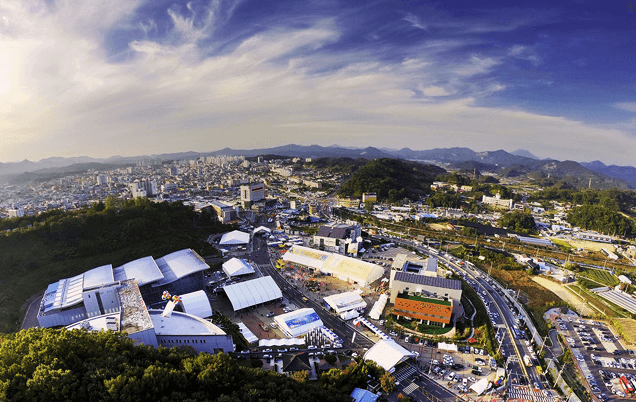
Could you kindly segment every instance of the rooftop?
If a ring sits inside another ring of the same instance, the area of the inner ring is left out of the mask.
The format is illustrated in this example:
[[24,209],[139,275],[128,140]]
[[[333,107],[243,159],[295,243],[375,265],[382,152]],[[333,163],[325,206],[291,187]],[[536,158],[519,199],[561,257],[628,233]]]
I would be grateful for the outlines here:
[[452,304],[450,301],[442,299],[438,299],[427,297],[419,296],[421,295],[410,294],[406,292],[399,292],[396,297],[399,298],[425,302],[433,304],[437,304],[447,306],[451,306]]
[[210,268],[208,264],[197,253],[190,249],[184,249],[169,254],[156,260],[156,264],[162,274],[163,278],[153,285],[153,287],[162,286],[173,282],[190,274],[206,270]]
[[217,326],[206,320],[195,316],[179,312],[173,311],[169,318],[162,316],[162,310],[149,310],[150,319],[154,325],[156,335],[161,336],[194,335],[225,335],[225,332]]
[[428,286],[457,290],[461,290],[461,282],[458,280],[448,279],[430,276],[421,275],[403,272],[395,272],[394,280],[398,281],[411,283]]

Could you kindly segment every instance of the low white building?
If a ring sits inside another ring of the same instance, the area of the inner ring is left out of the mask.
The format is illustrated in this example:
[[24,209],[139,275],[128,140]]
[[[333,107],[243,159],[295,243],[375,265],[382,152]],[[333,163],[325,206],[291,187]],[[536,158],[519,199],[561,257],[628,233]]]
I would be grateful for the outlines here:
[[323,326],[323,322],[315,311],[310,308],[304,308],[274,317],[274,320],[278,325],[281,331],[287,336],[291,338],[299,337],[304,335],[315,329]]
[[366,309],[367,305],[365,301],[363,300],[359,291],[353,291],[333,295],[323,298],[324,303],[328,306],[338,314],[346,313],[346,312],[354,310],[359,311]]

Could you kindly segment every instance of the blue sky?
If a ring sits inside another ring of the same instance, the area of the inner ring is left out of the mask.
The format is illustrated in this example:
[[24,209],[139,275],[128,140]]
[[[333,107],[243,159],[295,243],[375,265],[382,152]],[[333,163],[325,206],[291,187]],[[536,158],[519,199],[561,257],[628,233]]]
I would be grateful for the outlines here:
[[0,161],[35,160],[51,156],[90,156],[133,155],[180,151],[210,151],[222,148],[260,148],[290,143],[423,149],[463,146],[479,151],[527,149],[539,157],[631,165],[636,151],[636,12],[629,2],[566,1],[556,2],[464,2],[378,1],[359,2],[328,0],[317,2],[279,1],[167,1],[113,0],[106,2],[4,0],[0,7]]

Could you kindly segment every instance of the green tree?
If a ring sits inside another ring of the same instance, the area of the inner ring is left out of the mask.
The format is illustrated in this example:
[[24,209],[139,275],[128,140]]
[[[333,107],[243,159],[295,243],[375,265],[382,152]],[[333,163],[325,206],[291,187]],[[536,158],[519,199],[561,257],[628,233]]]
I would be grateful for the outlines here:
[[380,386],[383,391],[387,393],[389,393],[393,392],[397,389],[395,377],[391,376],[389,372],[385,372],[380,378]]

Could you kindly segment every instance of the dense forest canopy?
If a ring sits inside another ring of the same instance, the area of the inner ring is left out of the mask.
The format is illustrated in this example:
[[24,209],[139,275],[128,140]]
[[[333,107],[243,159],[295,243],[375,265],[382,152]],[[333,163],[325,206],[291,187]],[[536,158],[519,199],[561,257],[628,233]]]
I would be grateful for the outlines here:
[[500,227],[505,228],[512,231],[520,233],[532,234],[536,233],[536,225],[535,221],[533,217],[530,213],[519,211],[514,211],[503,214],[498,221]]
[[553,186],[534,193],[529,198],[530,201],[552,201],[567,202],[579,205],[600,205],[614,211],[622,211],[630,214],[636,205],[636,195],[635,191],[614,189],[606,190],[587,189],[585,190],[577,190],[570,188],[564,188],[561,186]]
[[257,368],[242,367],[228,355],[221,353],[214,355],[204,353],[196,354],[192,348],[156,348],[134,344],[125,334],[110,332],[90,333],[84,330],[29,329],[0,339],[0,400],[23,401],[115,401],[119,402],[160,401],[316,401],[329,402],[350,401],[348,394],[357,386],[366,386],[367,374],[379,378],[385,371],[370,362],[353,363],[344,371],[333,369],[323,375],[318,383],[307,383]]
[[157,258],[174,251],[190,247],[201,255],[212,255],[218,252],[204,240],[211,234],[231,230],[231,227],[220,224],[212,214],[206,212],[196,213],[192,207],[177,203],[153,203],[146,199],[120,200],[110,198],[104,203],[96,203],[90,208],[69,212],[57,210],[33,216],[0,220],[0,276],[4,290],[0,296],[0,331],[10,332],[16,330],[21,318],[20,310],[26,299],[44,290],[48,284],[63,278],[70,277],[105,264],[117,266],[140,257],[151,256]]
[[607,235],[624,236],[632,239],[636,234],[636,226],[633,219],[631,219],[621,213],[602,205],[585,205],[575,208],[567,214],[567,220],[571,225],[584,228],[588,230],[594,230]]
[[338,196],[360,198],[364,192],[376,192],[379,201],[394,202],[404,199],[417,200],[425,194],[430,193],[430,186],[437,175],[444,173],[444,169],[435,166],[387,158],[371,160],[353,173],[350,179],[342,185],[338,192]]

